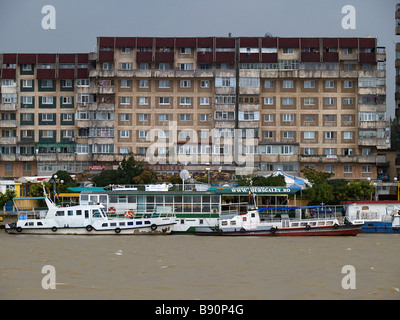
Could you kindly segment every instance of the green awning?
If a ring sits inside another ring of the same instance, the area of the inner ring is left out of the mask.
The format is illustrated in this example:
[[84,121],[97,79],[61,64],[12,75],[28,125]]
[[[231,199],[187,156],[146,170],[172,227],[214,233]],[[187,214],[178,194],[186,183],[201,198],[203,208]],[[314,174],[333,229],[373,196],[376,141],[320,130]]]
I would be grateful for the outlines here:
[[45,199],[44,195],[43,197],[25,197],[13,198],[13,200],[40,200]]
[[249,186],[244,186],[240,187],[212,187],[207,191],[214,191],[218,194],[229,194],[248,195],[250,190],[251,194],[261,195],[283,195],[294,194],[298,191],[297,189],[293,190],[289,188],[283,187]]

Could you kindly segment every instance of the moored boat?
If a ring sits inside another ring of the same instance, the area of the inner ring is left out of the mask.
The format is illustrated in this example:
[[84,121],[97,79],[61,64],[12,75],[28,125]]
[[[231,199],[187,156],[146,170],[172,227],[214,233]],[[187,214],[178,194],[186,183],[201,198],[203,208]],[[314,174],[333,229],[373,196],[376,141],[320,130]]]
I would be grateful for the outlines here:
[[354,219],[361,219],[365,222],[360,232],[367,233],[400,233],[400,201],[382,200],[384,201],[364,201],[344,202],[344,212],[347,218],[351,220]]
[[160,215],[156,216],[139,218],[108,218],[102,205],[82,205],[67,207],[57,207],[46,194],[45,198],[48,210],[35,215],[19,214],[18,221],[14,223],[5,225],[5,231],[11,234],[43,234],[84,235],[119,235],[154,234],[170,234],[176,221],[174,216],[164,216]]
[[360,231],[363,224],[363,220],[345,221],[341,222],[336,218],[306,219],[290,219],[285,215],[281,215],[281,220],[261,220],[259,212],[264,210],[252,208],[246,214],[221,217],[218,226],[214,228],[197,228],[194,234],[198,235],[240,236],[356,236]]

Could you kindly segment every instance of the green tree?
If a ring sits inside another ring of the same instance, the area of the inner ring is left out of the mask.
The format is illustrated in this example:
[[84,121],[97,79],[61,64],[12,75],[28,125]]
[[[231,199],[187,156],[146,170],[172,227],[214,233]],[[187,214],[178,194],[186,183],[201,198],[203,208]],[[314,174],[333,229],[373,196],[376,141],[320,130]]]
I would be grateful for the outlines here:
[[249,185],[256,186],[286,186],[286,184],[285,179],[283,175],[265,177],[263,176],[256,176],[253,175],[249,176],[238,176],[238,185],[241,186],[251,186]]
[[[32,184],[30,187],[29,197],[43,197],[44,195],[43,186],[45,187],[47,195],[50,196],[51,196],[50,191],[52,188],[52,187],[51,183],[47,182],[42,182],[40,183]],[[38,206],[41,207],[46,207],[46,205],[45,200],[39,200]]]
[[11,190],[7,189],[6,189],[5,193],[0,192],[0,208],[2,211],[4,206],[8,201],[12,201],[15,196],[15,192]]
[[301,171],[306,178],[313,184],[320,184],[327,181],[330,178],[334,175],[334,173],[328,172],[320,172],[314,169],[309,168],[305,168],[301,170]]
[[322,203],[330,203],[334,202],[335,198],[333,192],[333,187],[328,183],[328,179],[332,177],[333,173],[324,172],[320,172],[314,169],[306,168],[301,171],[306,178],[312,183],[312,188],[308,187],[303,193],[303,198],[309,199],[311,205],[314,205]]
[[[55,180],[54,177],[57,174],[56,189],[57,194],[69,192],[68,188],[77,186],[75,181],[67,171],[59,170],[52,177],[50,181],[51,183]],[[62,179],[63,183],[60,183]],[[53,184],[51,185],[52,187],[50,188],[53,188]]]

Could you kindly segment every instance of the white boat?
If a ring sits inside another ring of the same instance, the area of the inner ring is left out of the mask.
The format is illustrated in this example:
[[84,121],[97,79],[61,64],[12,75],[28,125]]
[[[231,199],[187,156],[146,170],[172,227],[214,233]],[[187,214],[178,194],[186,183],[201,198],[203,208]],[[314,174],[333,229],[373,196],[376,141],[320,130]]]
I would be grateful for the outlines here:
[[252,208],[246,214],[229,216],[225,217],[221,216],[218,227],[213,229],[211,228],[196,228],[195,234],[200,235],[214,235],[237,236],[354,236],[359,233],[364,222],[361,220],[347,221],[340,222],[337,218],[305,219],[289,219],[287,215],[282,215],[280,220],[261,220],[259,213],[259,209]]
[[16,223],[9,224],[5,226],[6,233],[15,234],[52,234],[75,235],[125,235],[148,234],[170,234],[176,222],[174,216],[164,216],[160,215],[144,218],[108,218],[104,210],[104,205],[82,205],[67,207],[57,207],[49,197],[45,194],[45,198],[48,210],[35,215],[20,214]]
[[373,233],[400,233],[400,201],[392,201],[384,200],[382,201],[363,201],[345,202],[344,207],[346,217],[350,219],[362,219],[365,223],[360,232]]

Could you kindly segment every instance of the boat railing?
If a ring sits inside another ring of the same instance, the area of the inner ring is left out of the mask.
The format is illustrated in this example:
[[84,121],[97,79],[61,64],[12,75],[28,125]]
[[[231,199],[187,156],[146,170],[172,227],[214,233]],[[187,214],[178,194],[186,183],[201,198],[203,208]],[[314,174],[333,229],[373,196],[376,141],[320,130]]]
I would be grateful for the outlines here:
[[195,182],[197,183],[179,184],[164,183],[162,184],[149,184],[145,185],[141,184],[125,185],[110,185],[107,187],[111,190],[123,190],[128,191],[126,190],[143,191],[207,191],[210,186],[207,184],[199,182]]
[[19,221],[20,220],[35,219],[41,219],[45,218],[47,211],[48,210],[37,210],[35,211],[19,211],[17,212]]
[[161,218],[172,217],[176,217],[175,213],[169,212],[164,212],[160,213],[154,212],[135,212],[131,214],[130,212],[125,212],[127,213],[123,213],[117,214],[107,213],[107,217],[110,218],[125,218],[127,217],[135,219],[148,218]]

